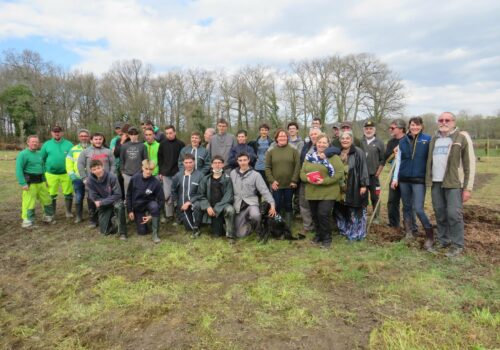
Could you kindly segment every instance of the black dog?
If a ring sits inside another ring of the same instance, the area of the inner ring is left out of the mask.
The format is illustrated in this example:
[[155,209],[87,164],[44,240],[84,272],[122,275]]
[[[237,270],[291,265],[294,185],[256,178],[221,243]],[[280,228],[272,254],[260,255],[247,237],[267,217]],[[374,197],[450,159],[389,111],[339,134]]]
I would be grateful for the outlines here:
[[258,232],[259,237],[258,240],[259,241],[266,244],[270,237],[277,239],[283,238],[287,240],[297,240],[298,238],[294,237],[290,229],[286,223],[280,215],[276,213],[276,216],[272,217],[269,216],[269,210],[271,206],[268,202],[262,202],[260,205],[261,220],[260,225]]

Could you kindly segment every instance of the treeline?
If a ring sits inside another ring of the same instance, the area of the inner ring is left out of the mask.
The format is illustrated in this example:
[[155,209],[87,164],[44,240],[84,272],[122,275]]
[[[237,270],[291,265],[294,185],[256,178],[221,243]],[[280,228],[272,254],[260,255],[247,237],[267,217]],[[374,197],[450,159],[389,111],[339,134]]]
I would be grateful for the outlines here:
[[[336,56],[292,62],[281,70],[264,65],[247,66],[233,72],[194,69],[184,70],[171,70],[157,75],[149,65],[135,59],[116,62],[101,76],[86,72],[68,71],[44,59],[35,51],[26,50],[22,52],[5,51],[0,60],[0,142],[18,142],[30,133],[37,133],[43,138],[48,137],[51,126],[58,124],[64,127],[68,136],[74,137],[78,128],[84,127],[94,131],[100,130],[110,134],[114,122],[122,121],[137,125],[141,120],[150,119],[158,126],[175,125],[182,135],[194,129],[202,131],[221,117],[228,120],[232,131],[245,127],[253,136],[259,124],[266,122],[273,128],[295,121],[302,125],[310,125],[312,118],[319,117],[324,124],[339,121],[357,121],[370,118],[385,126],[379,129],[385,139],[387,119],[402,116],[404,108],[404,87],[399,77],[375,56],[367,54]],[[465,112],[458,113],[459,125],[470,132],[474,138],[500,138],[500,112],[495,116],[470,115]],[[429,132],[435,129],[436,114],[425,114],[426,128]]]
[[228,120],[232,130],[243,128],[254,130],[261,122],[268,122],[273,127],[281,126],[290,121],[296,121],[303,125],[309,125],[312,118],[319,117],[323,123],[348,120],[355,121],[369,117],[380,121],[384,116],[400,114],[404,107],[403,85],[398,77],[387,66],[374,56],[366,54],[339,56],[293,62],[283,71],[260,65],[244,67],[234,72],[200,70],[202,69],[174,70],[156,75],[150,66],[136,59],[115,62],[106,73],[99,77],[93,73],[65,70],[55,64],[46,61],[36,52],[25,50],[23,52],[9,51],[3,53],[0,69],[0,137],[4,140],[12,140],[34,132],[47,135],[52,125],[59,124],[74,134],[80,126],[95,130],[111,129],[114,121],[125,121],[135,124],[144,119],[150,119],[160,126],[171,124],[181,131],[206,128],[215,124],[215,120],[222,117]]

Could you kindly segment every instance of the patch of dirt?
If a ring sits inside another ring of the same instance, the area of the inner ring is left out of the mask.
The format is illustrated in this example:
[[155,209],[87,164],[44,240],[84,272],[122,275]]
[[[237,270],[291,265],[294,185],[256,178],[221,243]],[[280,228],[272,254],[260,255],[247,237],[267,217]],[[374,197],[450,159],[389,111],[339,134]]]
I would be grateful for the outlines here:
[[[473,254],[482,261],[489,262],[495,264],[500,264],[500,213],[490,208],[477,205],[465,205],[463,214],[465,225],[465,247],[467,252]],[[403,230],[382,225],[377,225],[373,224],[370,231],[369,239],[376,243],[400,241],[404,235]],[[416,241],[422,246],[425,239],[422,232]],[[435,222],[432,214],[431,221]]]
[[474,190],[476,191],[482,188],[490,182],[493,178],[497,176],[497,174],[491,173],[476,173],[475,177],[474,186]]

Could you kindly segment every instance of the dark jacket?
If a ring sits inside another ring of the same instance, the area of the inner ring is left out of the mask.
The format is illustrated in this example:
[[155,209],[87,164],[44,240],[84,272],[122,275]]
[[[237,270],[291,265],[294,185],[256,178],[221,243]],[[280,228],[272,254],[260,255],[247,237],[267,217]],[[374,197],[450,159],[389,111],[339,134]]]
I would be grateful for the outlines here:
[[392,157],[394,153],[394,149],[399,145],[399,139],[393,138],[391,138],[387,143],[385,150],[384,161],[385,164],[388,160],[390,162],[394,161],[395,156],[391,158],[391,155]]
[[253,168],[257,159],[255,152],[253,147],[252,147],[247,144],[236,144],[238,145],[232,147],[229,154],[228,160],[228,164],[231,169],[234,169],[238,167],[237,157],[239,154],[244,152],[249,154],[250,158],[250,164]]
[[383,142],[376,137],[369,145],[365,137],[362,138],[361,145],[361,149],[365,152],[367,163],[367,167],[369,175],[375,175],[379,167],[380,166],[384,166],[385,162],[384,156],[385,154],[385,146]]
[[173,176],[177,174],[179,170],[178,167],[178,161],[180,153],[182,149],[186,145],[182,141],[177,139],[171,140],[173,141],[168,140],[161,142],[158,152],[158,157],[159,173],[164,176]]
[[[232,205],[234,197],[232,182],[230,178],[227,174],[223,174],[220,180],[223,190],[224,195],[221,200],[212,207],[218,217],[222,213],[225,207],[229,205]],[[199,197],[196,205],[197,205],[202,209],[200,210],[206,211],[210,207],[211,189],[212,173],[204,177],[201,182],[199,186],[198,191]],[[204,212],[203,223],[210,223],[212,218],[205,213]]]
[[131,177],[127,193],[126,204],[128,213],[138,209],[140,210],[144,209],[149,202],[156,201],[161,209],[164,205],[165,199],[162,185],[156,177],[152,176],[144,179],[142,172],[140,172]]
[[426,168],[427,161],[431,136],[426,134],[421,133],[417,135],[417,137],[415,141],[412,135],[408,134],[399,140],[399,149],[401,160],[399,167],[399,175],[398,180],[404,182],[412,182],[423,183],[425,182]]
[[203,174],[199,170],[194,170],[192,174],[188,176],[184,176],[184,171],[180,171],[173,177],[172,182],[172,190],[171,195],[173,203],[178,207],[182,206],[185,202],[189,201],[192,203],[196,202],[200,196],[198,190],[200,184],[203,178]]
[[93,201],[101,201],[102,206],[112,205],[122,199],[121,189],[117,177],[113,174],[109,172],[105,171],[103,176],[100,180],[92,173],[88,178],[87,186],[89,191],[89,198]]
[[366,159],[363,150],[353,145],[350,149],[347,161],[348,170],[346,176],[345,205],[352,207],[361,207],[367,205],[367,192],[362,197],[360,194],[360,188],[368,186],[369,182],[369,177],[366,164]]

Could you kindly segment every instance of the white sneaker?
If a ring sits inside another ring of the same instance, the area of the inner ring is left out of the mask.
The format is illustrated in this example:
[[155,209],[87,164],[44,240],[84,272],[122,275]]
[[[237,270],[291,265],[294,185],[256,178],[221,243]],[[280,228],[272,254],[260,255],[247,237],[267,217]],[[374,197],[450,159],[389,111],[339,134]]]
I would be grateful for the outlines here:
[[49,223],[47,224],[53,223],[55,222],[53,216],[49,216],[45,215],[42,220],[45,223]]
[[22,228],[29,228],[33,227],[33,222],[28,220],[23,220],[22,224]]

